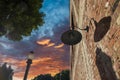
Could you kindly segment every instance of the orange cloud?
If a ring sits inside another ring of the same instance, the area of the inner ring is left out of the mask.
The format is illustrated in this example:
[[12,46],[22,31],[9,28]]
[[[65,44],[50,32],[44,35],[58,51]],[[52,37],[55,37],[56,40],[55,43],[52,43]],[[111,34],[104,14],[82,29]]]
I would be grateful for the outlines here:
[[50,41],[50,39],[44,39],[46,40],[37,41],[37,44],[42,45],[48,45]]
[[63,42],[62,44],[60,44],[54,47],[54,48],[58,48],[56,49],[61,48],[64,46]]
[[[60,72],[60,70],[68,69],[70,67],[68,65],[66,66],[62,64],[64,63],[59,60],[54,59],[52,55],[52,57],[48,56],[50,57],[39,57],[33,60],[33,62],[30,68],[30,70],[28,74],[28,80],[30,80],[37,76],[37,75],[42,74],[51,74],[53,77],[56,73]],[[0,58],[2,57],[2,60],[0,61],[4,62],[2,61],[7,62],[10,64],[11,64],[11,65],[14,70],[14,75],[13,75],[15,80],[20,80],[18,79],[22,80],[23,79],[26,67],[27,63],[26,65],[26,60],[25,59],[21,60],[19,60],[15,58],[9,57],[10,56],[5,57],[1,55]]]
[[[31,66],[30,70],[29,75],[28,77],[32,79],[34,77],[40,74],[51,74],[53,76],[62,70],[67,69],[68,69],[68,66],[64,66],[63,68],[63,66],[59,61],[55,61],[51,60],[46,62],[40,63],[39,62],[38,66]],[[54,65],[51,67],[47,67],[50,65]]]
[[46,46],[49,47],[54,46],[56,44],[54,43],[50,43]]
[[[58,60],[54,60],[54,58],[50,57],[44,57],[40,58],[41,57],[34,59],[32,64],[30,68],[30,70],[28,76],[28,80],[30,80],[34,78],[36,76],[40,74],[51,74],[53,77],[56,73],[60,72],[60,69],[65,70],[63,69],[68,69],[68,66],[64,66],[64,68],[62,62]],[[17,62],[13,64],[17,67],[17,69],[21,68],[21,71],[18,71],[14,73],[14,77],[19,78],[23,79],[21,78],[23,78],[26,66],[26,61],[24,60],[20,60],[22,61],[15,61]]]
[[52,59],[53,58],[47,57],[43,58],[38,58],[34,60],[33,61],[32,67],[33,66],[40,64],[43,64],[41,63],[46,62]]
[[54,46],[56,44],[51,42],[50,43],[50,39],[47,39],[43,40],[37,41],[37,44],[42,45],[48,47]]
[[65,45],[63,43],[56,46],[55,47],[55,43],[50,42],[50,39],[45,39],[43,40],[37,41],[37,44],[42,45],[46,47],[50,47],[54,46],[54,48],[58,49],[63,47]]

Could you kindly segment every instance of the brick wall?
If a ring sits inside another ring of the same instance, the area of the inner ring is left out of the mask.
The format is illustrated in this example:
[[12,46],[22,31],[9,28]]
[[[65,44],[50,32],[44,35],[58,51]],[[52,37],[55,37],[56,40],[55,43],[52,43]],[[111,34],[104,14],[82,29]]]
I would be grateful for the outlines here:
[[[72,47],[71,48],[71,80],[120,80],[120,0],[70,0],[71,15],[72,14],[73,14],[75,26],[75,29],[79,31],[82,35],[82,41]],[[85,26],[89,26],[89,32],[79,30],[78,28],[84,29],[83,28],[87,27]]]

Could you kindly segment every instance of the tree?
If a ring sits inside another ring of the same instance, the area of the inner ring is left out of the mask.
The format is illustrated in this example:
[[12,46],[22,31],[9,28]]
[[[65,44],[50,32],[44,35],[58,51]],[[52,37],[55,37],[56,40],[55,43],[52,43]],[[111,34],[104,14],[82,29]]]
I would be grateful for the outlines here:
[[33,29],[37,29],[38,27],[36,26],[42,26],[44,22],[43,18],[45,15],[44,13],[39,11],[40,8],[42,8],[42,4],[43,0],[0,0],[0,36],[3,36],[4,35],[11,40],[21,40],[22,38],[22,36],[29,36],[31,32]]
[[4,63],[0,68],[0,80],[12,80],[13,73],[13,69],[11,69],[11,66],[7,67],[7,63]]
[[54,80],[54,78],[49,74],[41,75],[43,74],[39,75],[33,79],[31,80]]
[[69,71],[70,70],[65,70],[61,71],[60,73],[58,73],[53,77],[49,74],[41,75],[43,74],[39,75],[33,79],[31,80],[70,80]]
[[54,78],[56,80],[70,80],[69,71],[70,70],[63,70],[63,71],[55,75]]

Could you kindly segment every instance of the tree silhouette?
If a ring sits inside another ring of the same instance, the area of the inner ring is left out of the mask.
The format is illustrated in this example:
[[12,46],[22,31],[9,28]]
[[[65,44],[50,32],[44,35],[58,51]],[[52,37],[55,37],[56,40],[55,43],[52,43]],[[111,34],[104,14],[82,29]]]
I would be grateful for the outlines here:
[[43,0],[0,0],[0,36],[4,35],[11,40],[21,40],[22,38],[22,36],[29,36],[31,32],[33,29],[37,29],[38,27],[36,26],[41,26],[44,22],[43,18],[45,15],[44,13],[39,11],[40,8],[42,8],[42,4]]
[[33,79],[31,80],[54,80],[54,78],[49,74],[41,75],[43,74],[39,75]]
[[33,79],[31,80],[70,80],[69,71],[70,70],[65,70],[61,71],[60,73],[57,73],[53,78],[50,74],[46,74],[42,75],[44,74],[39,75]]
[[0,80],[12,80],[13,73],[13,69],[11,69],[11,66],[7,67],[7,63],[4,63],[0,68]]
[[54,78],[56,80],[70,80],[69,71],[70,70],[63,70],[63,71],[55,75]]

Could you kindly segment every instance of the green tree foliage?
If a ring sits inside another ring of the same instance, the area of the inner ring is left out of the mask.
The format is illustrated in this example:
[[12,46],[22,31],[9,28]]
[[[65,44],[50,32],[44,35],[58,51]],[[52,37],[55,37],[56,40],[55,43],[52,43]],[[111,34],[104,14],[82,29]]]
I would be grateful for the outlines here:
[[54,78],[49,74],[42,75],[42,74],[38,76],[31,80],[54,80]]
[[45,15],[44,13],[39,11],[40,7],[41,9],[42,7],[43,0],[0,0],[0,36],[5,35],[6,35],[6,37],[12,40],[21,40],[22,38],[22,36],[29,36],[31,32],[33,29],[37,29],[38,27],[36,26],[42,26],[42,25],[44,22],[43,18]]
[[63,70],[63,71],[55,75],[54,78],[56,80],[70,80],[69,71],[70,70]]
[[33,79],[31,80],[70,80],[69,71],[70,70],[65,70],[61,71],[61,72],[57,74],[53,77],[49,74],[41,75],[43,74],[39,75]]

